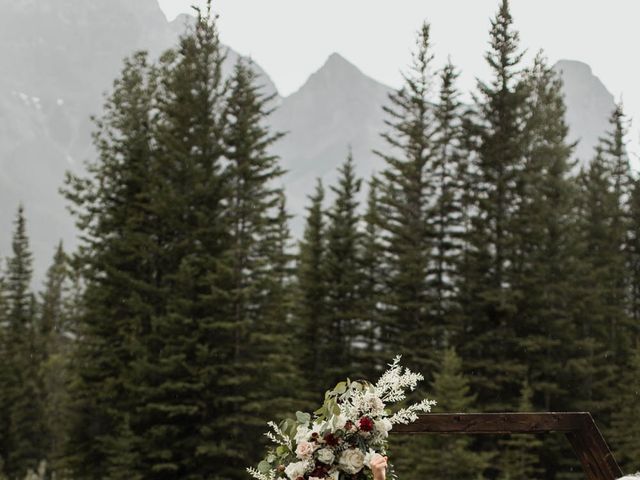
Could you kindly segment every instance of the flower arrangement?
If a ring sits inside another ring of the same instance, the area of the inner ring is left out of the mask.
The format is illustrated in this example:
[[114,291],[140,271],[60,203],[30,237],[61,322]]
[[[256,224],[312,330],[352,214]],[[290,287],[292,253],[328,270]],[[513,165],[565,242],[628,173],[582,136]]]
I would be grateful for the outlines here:
[[[336,480],[363,480],[372,478],[371,461],[376,454],[386,455],[388,433],[395,424],[405,424],[415,421],[419,412],[429,412],[436,401],[426,399],[393,412],[387,405],[405,400],[407,390],[413,391],[423,376],[400,366],[399,354],[375,384],[360,380],[339,382],[334,389],[326,392],[324,404],[312,414],[296,411],[296,418],[283,420],[279,425],[273,422],[268,423],[272,430],[264,434],[275,444],[256,468],[251,467],[246,470],[257,480],[319,480],[323,479]],[[390,464],[389,473],[391,478],[395,478]]]

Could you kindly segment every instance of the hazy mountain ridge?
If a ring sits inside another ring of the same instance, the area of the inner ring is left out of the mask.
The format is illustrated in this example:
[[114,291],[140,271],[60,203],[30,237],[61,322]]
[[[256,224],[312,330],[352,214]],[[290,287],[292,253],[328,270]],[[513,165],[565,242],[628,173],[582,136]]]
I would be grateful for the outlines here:
[[[139,49],[147,49],[153,57],[173,45],[192,17],[181,15],[171,22],[167,21],[155,0],[20,0],[0,0],[0,160],[0,232],[0,258],[9,254],[11,224],[19,201],[25,205],[30,236],[36,259],[36,277],[40,279],[53,254],[54,245],[62,238],[68,247],[75,245],[73,221],[58,190],[67,169],[78,170],[84,161],[93,157],[90,115],[99,114],[105,93],[120,71],[124,57]],[[383,107],[392,89],[365,75],[356,67],[338,54],[332,54],[298,91],[284,98],[277,96],[275,102],[278,107],[270,119],[273,130],[289,132],[274,148],[288,172],[283,182],[288,193],[290,209],[296,216],[292,230],[299,234],[307,195],[312,190],[316,177],[322,177],[328,186],[336,178],[336,167],[342,163],[351,148],[359,175],[367,179],[372,172],[380,170],[383,162],[371,150],[386,148],[379,134],[385,129]],[[568,109],[567,116],[573,138],[582,138],[576,153],[582,161],[589,159],[592,147],[606,127],[608,116],[613,107],[613,97],[585,64],[573,61],[561,61],[555,67],[563,76]],[[276,87],[265,71],[255,64],[266,93],[277,93]],[[229,49],[224,72],[229,73],[240,55]]]

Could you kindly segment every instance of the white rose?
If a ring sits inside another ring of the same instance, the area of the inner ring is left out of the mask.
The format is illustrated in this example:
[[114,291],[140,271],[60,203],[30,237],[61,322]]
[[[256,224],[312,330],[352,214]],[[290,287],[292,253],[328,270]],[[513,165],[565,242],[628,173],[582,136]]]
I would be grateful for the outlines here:
[[285,469],[285,473],[290,480],[296,480],[298,477],[303,476],[308,466],[308,461],[301,461],[299,462],[295,462],[288,465]]
[[383,438],[384,438],[388,437],[388,433],[392,428],[393,426],[390,420],[386,418],[382,418],[384,419],[376,420],[374,423],[375,430],[379,432]]
[[334,453],[328,448],[323,448],[318,451],[318,455],[317,456],[318,460],[326,464],[330,464],[334,462],[335,457]]
[[344,451],[341,455],[338,463],[341,469],[347,473],[352,474],[356,474],[363,468],[364,464],[364,459],[365,455],[360,449],[356,448],[352,448]]
[[296,451],[297,457],[303,460],[307,460],[310,459],[312,455],[316,448],[316,444],[312,442],[302,441],[297,446]]

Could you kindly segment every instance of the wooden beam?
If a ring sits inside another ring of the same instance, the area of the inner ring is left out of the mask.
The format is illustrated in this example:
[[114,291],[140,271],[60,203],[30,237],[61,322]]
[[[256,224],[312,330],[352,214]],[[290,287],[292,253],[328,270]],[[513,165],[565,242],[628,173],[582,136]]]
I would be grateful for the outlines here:
[[583,423],[580,429],[574,432],[570,432],[566,434],[568,440],[582,465],[586,475],[589,480],[614,480],[622,476],[623,474],[608,446],[590,414],[587,413],[583,418]]
[[395,425],[392,432],[409,434],[424,433],[481,434],[537,433],[554,432],[569,432],[577,430],[582,426],[584,413],[560,413],[547,412],[543,413],[479,413],[435,414],[421,415],[416,422],[406,425]]
[[609,448],[590,414],[586,412],[544,412],[540,413],[473,413],[433,414],[421,415],[416,422],[408,425],[395,425],[391,433],[398,434],[532,434],[555,432],[565,433],[582,466],[588,480],[615,480],[623,475]]

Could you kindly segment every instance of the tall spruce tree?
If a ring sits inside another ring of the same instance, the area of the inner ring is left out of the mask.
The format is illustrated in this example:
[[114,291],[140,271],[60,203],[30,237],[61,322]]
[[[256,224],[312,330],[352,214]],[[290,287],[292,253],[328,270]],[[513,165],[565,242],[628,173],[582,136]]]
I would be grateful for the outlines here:
[[384,361],[380,353],[382,341],[381,336],[381,329],[383,314],[381,306],[381,300],[384,293],[384,288],[386,267],[383,257],[384,248],[381,236],[381,214],[379,202],[379,181],[376,177],[372,177],[369,183],[366,211],[363,216],[362,246],[361,261],[362,278],[359,298],[364,322],[360,330],[356,341],[363,346],[360,356],[364,366],[363,371],[365,378],[372,380],[378,377],[384,366]]
[[360,220],[357,197],[361,187],[361,180],[356,177],[352,155],[349,153],[348,158],[339,169],[338,184],[330,187],[335,195],[334,201],[327,213],[326,252],[323,265],[325,281],[327,285],[326,300],[326,325],[321,334],[324,338],[322,355],[325,360],[323,380],[322,384],[328,389],[347,376],[359,378],[365,375],[363,362],[359,355],[363,347],[354,342],[367,327],[362,312],[360,294],[362,278],[361,269],[361,243]]
[[47,453],[46,458],[51,469],[60,472],[63,468],[62,460],[67,440],[67,427],[71,419],[69,390],[71,350],[73,345],[70,340],[70,336],[73,320],[69,306],[71,272],[68,258],[60,241],[55,251],[52,264],[47,271],[44,288],[40,295],[39,334],[40,373],[43,383],[43,397],[45,409],[46,430],[48,434],[46,447]]
[[424,24],[419,32],[417,46],[410,72],[405,75],[404,86],[390,95],[390,105],[385,107],[387,131],[381,135],[391,148],[392,154],[380,154],[387,164],[381,175],[380,209],[384,243],[384,257],[389,269],[385,288],[383,334],[385,355],[402,354],[410,368],[427,373],[434,366],[433,350],[439,344],[438,327],[432,315],[433,298],[427,281],[432,243],[429,217],[432,204],[433,189],[431,172],[434,160],[434,134],[435,130],[434,113],[430,98],[433,73],[431,68],[432,56],[430,49],[430,29],[428,24]]
[[[499,454],[498,467],[500,471],[499,479],[512,480],[526,478],[535,478],[541,476],[542,470],[539,461],[539,450],[542,445],[542,441],[535,437],[527,434],[513,434],[508,438],[499,442],[502,448]],[[520,402],[518,408],[519,412],[529,412],[533,410],[533,406],[531,402],[533,393],[528,381],[526,379],[522,384]]]
[[627,243],[627,251],[629,306],[628,308],[632,326],[630,331],[631,343],[635,346],[640,340],[640,179],[636,178],[632,180],[629,204],[629,233]]
[[10,384],[11,372],[11,365],[8,347],[8,308],[6,296],[6,282],[3,262],[0,262],[0,478],[4,478],[6,458],[8,451],[9,408],[8,388]]
[[129,437],[121,436],[129,420],[128,413],[136,410],[139,400],[134,372],[134,360],[142,359],[139,336],[150,330],[151,316],[162,303],[162,295],[157,288],[158,275],[156,259],[159,240],[153,235],[157,228],[149,206],[149,182],[157,170],[152,167],[151,146],[155,85],[155,74],[143,52],[125,60],[121,76],[114,82],[113,91],[106,101],[103,115],[96,122],[94,141],[98,151],[98,159],[87,166],[86,177],[68,175],[65,193],[75,215],[83,242],[75,261],[85,280],[77,329],[78,341],[73,350],[74,377],[72,391],[74,417],[69,428],[69,441],[67,446],[66,467],[80,478],[140,478],[139,469],[143,468],[135,458],[129,465],[122,465],[122,459],[139,448]]
[[455,83],[458,77],[456,69],[449,60],[439,75],[440,91],[435,110],[435,120],[437,127],[434,137],[435,158],[430,174],[433,178],[435,204],[429,217],[433,240],[433,249],[429,272],[429,286],[433,293],[434,300],[432,314],[441,331],[440,335],[445,343],[450,342],[455,331],[461,328],[457,287],[459,283],[458,279],[464,246],[463,239],[466,211],[466,185],[468,174],[468,154],[464,140],[463,115],[462,106]]
[[611,117],[611,130],[596,148],[596,154],[589,166],[580,176],[581,189],[579,203],[580,249],[580,272],[578,285],[582,290],[582,299],[577,318],[579,355],[574,358],[576,369],[575,408],[589,409],[607,434],[609,430],[610,416],[614,407],[610,392],[616,391],[621,369],[626,368],[629,354],[632,328],[628,311],[627,262],[628,195],[629,169],[626,154],[620,143],[624,135],[621,111],[618,106]]
[[[423,456],[423,460],[414,467],[419,473],[419,478],[429,478],[447,480],[451,480],[463,478],[482,478],[482,474],[488,467],[493,454],[489,452],[473,452],[473,438],[468,436],[451,435],[453,436],[434,436],[430,438],[429,451]],[[464,374],[461,360],[454,348],[447,348],[442,352],[440,364],[434,375],[430,388],[430,394],[438,400],[437,411],[463,413],[478,409],[476,403],[476,396],[471,392],[468,377]]]
[[296,407],[295,399],[299,378],[292,347],[291,326],[286,297],[288,278],[287,244],[288,240],[287,219],[282,190],[277,184],[283,173],[278,158],[267,151],[282,135],[270,132],[265,125],[271,98],[260,93],[255,72],[241,61],[235,67],[224,112],[223,138],[228,165],[224,174],[229,187],[228,223],[230,230],[230,257],[231,275],[229,293],[234,339],[229,352],[231,362],[226,373],[235,384],[225,409],[218,410],[220,434],[230,422],[236,426],[232,435],[221,435],[235,445],[237,456],[227,455],[224,463],[229,473],[217,472],[222,478],[242,476],[244,467],[257,461],[261,451],[262,442],[257,441],[268,420],[283,416]]
[[39,362],[36,300],[31,288],[33,258],[29,247],[24,210],[20,205],[17,213],[12,241],[12,254],[7,261],[6,286],[6,298],[8,308],[4,350],[7,355],[8,370],[3,388],[8,410],[5,470],[10,478],[24,475],[28,469],[36,469],[38,464],[47,455],[46,442],[47,434],[44,416],[44,410]]
[[629,362],[618,380],[620,387],[616,390],[615,409],[612,415],[610,440],[616,459],[620,464],[624,471],[631,472],[640,470],[640,424],[635,420],[640,414],[640,396],[638,389],[640,382],[640,349],[636,345]]
[[569,347],[576,332],[574,326],[575,305],[580,302],[579,293],[574,287],[577,271],[576,259],[575,188],[571,175],[574,163],[570,158],[574,147],[567,141],[568,129],[566,122],[561,80],[541,55],[537,55],[532,68],[527,71],[525,80],[529,92],[528,109],[525,127],[526,143],[523,168],[519,181],[520,200],[515,214],[516,260],[513,265],[513,288],[516,292],[517,318],[515,333],[524,356],[521,361],[529,366],[529,388],[533,391],[531,400],[536,407],[546,410],[568,409],[573,394],[568,389],[572,381],[564,368],[574,352]]
[[[519,361],[527,365],[532,407],[536,410],[573,410],[575,380],[571,360],[580,353],[573,340],[577,334],[575,323],[582,300],[582,290],[577,286],[578,272],[578,235],[575,211],[576,189],[571,172],[575,165],[570,158],[574,146],[567,141],[568,129],[566,122],[561,80],[547,64],[545,59],[540,53],[526,72],[524,81],[528,90],[528,97],[525,130],[526,144],[523,167],[518,187],[521,200],[515,213],[516,261],[512,267],[513,288],[516,294],[517,322],[515,330],[520,354]],[[539,450],[548,476],[553,476],[570,452],[564,442],[549,440]]]
[[156,222],[150,240],[156,241],[155,290],[163,296],[155,304],[156,310],[135,345],[140,350],[134,370],[139,406],[122,429],[124,439],[140,443],[138,463],[142,478],[217,478],[227,461],[241,455],[246,444],[232,444],[227,438],[236,436],[242,426],[223,423],[236,382],[229,346],[234,344],[234,330],[231,311],[232,260],[230,255],[231,235],[228,216],[230,188],[224,173],[224,127],[225,89],[221,68],[224,57],[210,3],[204,11],[198,10],[196,21],[180,38],[177,48],[163,55],[159,67],[158,115],[153,129],[155,144],[153,172],[148,181],[151,190],[150,209]]
[[[443,326],[434,314],[434,292],[428,283],[433,247],[433,232],[431,227],[435,192],[433,170],[437,159],[435,141],[437,126],[434,109],[431,99],[433,81],[430,27],[425,22],[419,32],[412,65],[401,89],[389,95],[390,105],[385,107],[387,131],[382,134],[392,153],[381,155],[387,165],[380,175],[380,226],[383,242],[383,255],[386,271],[384,293],[381,298],[382,317],[381,328],[381,356],[388,358],[401,353],[409,368],[422,372],[428,381],[437,360],[435,352],[442,343]],[[429,438],[393,438],[391,452],[402,451],[402,462],[407,465],[420,463],[424,449],[428,447]],[[421,478],[417,474],[404,470],[406,478]],[[425,391],[417,391],[415,396],[424,396]]]
[[525,138],[523,132],[527,101],[527,90],[522,80],[520,65],[522,54],[519,50],[519,35],[514,29],[508,1],[503,0],[495,17],[491,22],[490,48],[485,57],[493,74],[491,83],[480,82],[475,109],[476,116],[474,128],[469,134],[477,135],[478,151],[473,155],[471,164],[473,190],[472,209],[474,213],[466,239],[468,250],[461,295],[466,321],[465,338],[459,342],[461,355],[468,369],[473,372],[471,381],[480,402],[488,410],[504,411],[517,405],[519,390],[518,378],[522,378],[524,366],[519,358],[516,331],[517,294],[513,289],[512,266],[516,260],[516,233],[515,212],[521,201],[518,188],[522,173]]
[[[301,351],[305,352],[305,361],[301,362],[304,376],[308,381],[307,390],[312,391],[316,389],[317,382],[315,379],[321,378],[326,360],[322,353],[326,347],[324,341],[328,331],[326,326],[327,316],[326,306],[327,288],[323,269],[326,253],[326,222],[323,205],[325,194],[322,182],[318,178],[314,193],[309,196],[310,204],[307,208],[307,214],[303,237],[299,244],[296,269],[296,290],[295,313],[299,331],[298,336],[302,346]],[[317,396],[311,398],[322,401],[322,392],[317,392]]]

